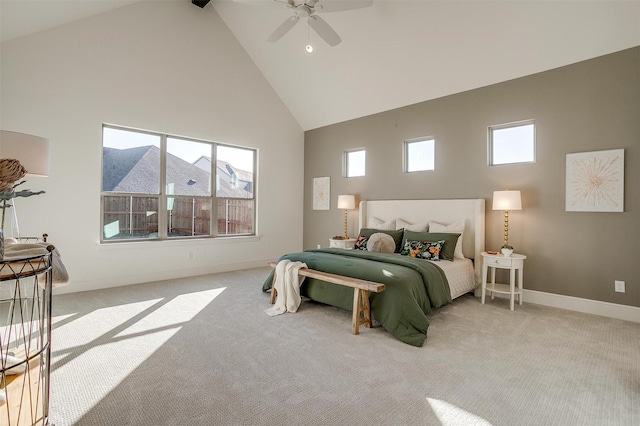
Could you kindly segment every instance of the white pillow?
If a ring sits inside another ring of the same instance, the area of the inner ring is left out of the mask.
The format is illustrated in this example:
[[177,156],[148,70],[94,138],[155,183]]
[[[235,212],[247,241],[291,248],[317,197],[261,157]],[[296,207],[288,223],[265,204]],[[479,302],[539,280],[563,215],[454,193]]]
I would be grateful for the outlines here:
[[373,233],[369,238],[366,244],[367,250],[372,252],[393,253],[395,252],[396,245],[394,239],[390,235],[383,233]]
[[403,220],[403,219],[399,218],[397,219],[396,220],[396,230],[403,229],[415,232],[427,232],[428,227],[428,223],[424,223],[412,224]]
[[429,232],[460,233],[456,245],[454,253],[454,259],[464,259],[462,244],[465,226],[464,220],[460,220],[449,225],[445,225],[437,222],[429,221]]
[[385,222],[375,217],[373,217],[367,225],[368,228],[372,228],[382,230],[396,230],[395,224],[397,220],[393,219],[392,220]]

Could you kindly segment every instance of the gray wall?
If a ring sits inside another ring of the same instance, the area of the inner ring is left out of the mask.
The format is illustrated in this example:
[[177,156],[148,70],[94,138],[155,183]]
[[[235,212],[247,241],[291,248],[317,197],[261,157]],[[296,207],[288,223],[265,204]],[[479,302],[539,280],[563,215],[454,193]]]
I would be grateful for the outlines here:
[[[488,249],[498,249],[502,243],[503,212],[491,210],[492,191],[506,189],[522,190],[523,210],[510,213],[510,242],[518,251],[528,256],[525,266],[525,288],[546,292],[640,307],[640,270],[638,266],[640,251],[640,200],[638,194],[640,151],[640,46],[630,49],[546,72],[305,132],[304,247],[327,246],[329,237],[342,234],[343,212],[336,209],[337,195],[356,194],[359,199],[483,198],[487,201],[486,244]],[[601,213],[565,212],[565,160],[568,153],[625,148],[625,213]],[[536,126],[536,162],[532,164],[507,165],[492,167],[487,166],[487,126],[534,118]],[[436,170],[411,174],[402,173],[402,140],[432,135],[436,140]],[[367,151],[366,177],[342,178],[342,155],[345,150],[364,146]],[[331,211],[312,211],[312,180],[321,176],[331,176]],[[354,210],[349,216],[350,235],[357,235],[357,214]],[[626,294],[614,293],[614,280],[626,280]]]

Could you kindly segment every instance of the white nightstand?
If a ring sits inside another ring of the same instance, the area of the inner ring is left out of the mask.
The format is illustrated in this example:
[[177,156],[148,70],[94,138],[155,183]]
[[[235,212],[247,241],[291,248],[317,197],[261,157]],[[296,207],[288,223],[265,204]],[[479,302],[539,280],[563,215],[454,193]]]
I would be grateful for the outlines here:
[[[514,304],[515,296],[518,295],[519,304],[522,305],[523,285],[523,267],[526,256],[515,253],[508,257],[501,254],[490,254],[482,251],[483,263],[482,292],[481,301],[484,305],[486,291],[490,291],[493,300],[494,293],[510,294],[510,309],[514,311]],[[495,283],[495,275],[496,269],[510,269],[510,284]],[[489,267],[491,270],[491,281],[487,284],[487,275]],[[516,284],[516,271],[518,276],[517,285]]]
[[353,249],[356,241],[357,240],[353,238],[345,239],[334,239],[332,238],[328,241],[330,242],[329,247],[332,248]]

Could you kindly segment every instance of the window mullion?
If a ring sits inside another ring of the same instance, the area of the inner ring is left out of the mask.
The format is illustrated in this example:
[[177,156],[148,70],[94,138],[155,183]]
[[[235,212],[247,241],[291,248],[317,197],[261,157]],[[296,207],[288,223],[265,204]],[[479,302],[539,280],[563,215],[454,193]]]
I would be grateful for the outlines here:
[[217,183],[218,179],[217,172],[217,144],[212,144],[211,147],[211,185],[211,201],[210,228],[210,234],[213,238],[218,236],[218,230],[217,226],[218,222],[218,214],[217,191]]
[[167,157],[166,153],[167,149],[167,136],[163,134],[160,137],[160,188],[158,212],[158,237],[165,240],[168,236],[168,213],[167,208],[168,200],[166,186],[166,169]]

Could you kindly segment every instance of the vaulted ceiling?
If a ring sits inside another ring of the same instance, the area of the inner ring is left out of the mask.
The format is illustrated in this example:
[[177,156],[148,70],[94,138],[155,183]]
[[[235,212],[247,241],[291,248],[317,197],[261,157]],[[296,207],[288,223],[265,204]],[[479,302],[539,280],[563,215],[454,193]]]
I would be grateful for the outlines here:
[[[335,48],[328,45],[302,20],[277,42],[266,42],[269,35],[292,14],[288,9],[245,4],[229,0],[212,0],[200,13],[218,13],[302,127],[307,130],[539,72],[640,45],[640,1],[583,1],[571,0],[549,1],[484,1],[375,0],[373,6],[361,9],[321,14],[323,18],[343,39]],[[0,0],[0,21],[3,41],[135,3],[134,0]],[[307,53],[304,48],[308,41],[316,48],[313,54]],[[167,0],[184,2],[184,7],[196,7],[188,0]],[[320,0],[326,2],[342,0]]]

